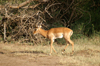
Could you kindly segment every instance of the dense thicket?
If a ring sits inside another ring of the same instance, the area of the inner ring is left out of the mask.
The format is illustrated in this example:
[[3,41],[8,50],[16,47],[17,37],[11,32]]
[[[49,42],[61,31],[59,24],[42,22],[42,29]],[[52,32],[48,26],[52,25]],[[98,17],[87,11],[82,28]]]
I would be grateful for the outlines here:
[[100,31],[100,21],[99,23],[100,19],[100,15],[99,17],[100,11],[100,1],[98,0],[76,0],[80,2],[78,5],[78,7],[82,9],[83,13],[83,17],[75,22],[77,23],[75,24],[79,24],[79,22],[81,22],[82,30],[83,28],[83,33],[88,36],[90,36]]
[[79,33],[87,36],[91,36],[95,34],[96,33],[100,34],[100,16],[99,17],[100,11],[100,1],[98,0],[49,0],[51,1],[47,0],[1,0],[0,3],[0,35],[3,36],[4,36],[4,22],[6,22],[6,31],[7,37],[10,36],[11,38],[12,39],[17,40],[23,38],[25,39],[22,41],[30,41],[36,43],[42,42],[41,39],[41,37],[44,41],[43,37],[39,36],[38,37],[34,37],[32,33],[34,30],[36,24],[38,23],[38,24],[42,22],[42,26],[46,29],[49,29],[55,27],[67,27],[71,28],[74,32],[75,34],[79,34]]

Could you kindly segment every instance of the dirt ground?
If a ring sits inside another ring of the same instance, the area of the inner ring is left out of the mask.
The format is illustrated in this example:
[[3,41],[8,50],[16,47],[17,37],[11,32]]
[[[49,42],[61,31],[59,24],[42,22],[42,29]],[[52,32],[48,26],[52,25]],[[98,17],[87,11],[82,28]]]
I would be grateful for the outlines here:
[[[8,50],[2,49],[6,44],[0,44],[0,66],[41,66],[39,65],[44,66],[44,65],[49,66],[57,66],[55,65],[59,66],[58,65],[56,60],[60,58],[56,57],[48,56],[44,57],[40,57],[39,58],[38,53],[32,52],[33,56],[35,53],[35,57],[33,57],[30,55],[31,56],[27,55],[15,55],[13,54],[18,52],[19,53],[25,53],[27,52],[22,52],[19,50],[16,52],[12,52]],[[29,53],[28,51],[27,53]],[[10,46],[10,45],[9,44],[9,46]],[[17,45],[16,44],[16,46],[17,46]],[[31,52],[30,51],[30,53],[31,53]]]
[[[0,44],[0,66],[64,66],[67,64],[63,64],[63,65],[58,63],[59,57],[54,56],[50,56],[41,52],[33,51],[25,51],[18,49],[19,45],[4,44]],[[13,47],[11,51],[11,47],[8,46],[13,46]],[[14,47],[15,49],[14,51],[13,49]],[[16,53],[19,55],[14,54]],[[25,47],[24,44],[23,47]],[[8,49],[10,48],[10,50]],[[17,52],[16,50],[17,48]],[[4,48],[5,47],[7,48]]]
[[[0,66],[95,66],[96,64],[92,64],[89,62],[85,62],[84,60],[84,62],[79,58],[79,60],[74,60],[77,59],[78,59],[78,56],[87,57],[87,59],[90,55],[90,54],[89,52],[93,50],[77,51],[75,54],[75,56],[70,56],[72,55],[65,56],[66,54],[61,56],[57,55],[51,55],[51,56],[41,51],[35,51],[31,50],[33,51],[27,49],[27,50],[24,48],[29,47],[30,49],[35,47],[33,46],[22,45],[12,44],[7,44],[1,43],[0,46]],[[99,51],[96,51],[96,53],[100,53]],[[98,64],[96,65],[99,66],[100,64]]]
[[4,54],[0,54],[0,66],[63,66],[56,63],[58,62],[55,60],[60,59],[58,57],[54,57],[54,58],[49,56],[47,57],[40,57],[34,58],[27,56],[25,56],[21,57],[23,56],[20,57],[8,56]]

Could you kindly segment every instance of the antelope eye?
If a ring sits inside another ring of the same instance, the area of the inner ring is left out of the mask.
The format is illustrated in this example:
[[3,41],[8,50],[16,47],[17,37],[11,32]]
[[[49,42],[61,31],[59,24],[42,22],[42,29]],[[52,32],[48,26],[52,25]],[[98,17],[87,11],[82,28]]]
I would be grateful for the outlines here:
[[37,31],[37,29],[34,30]]
[[35,31],[39,30],[37,29],[39,28],[35,28]]

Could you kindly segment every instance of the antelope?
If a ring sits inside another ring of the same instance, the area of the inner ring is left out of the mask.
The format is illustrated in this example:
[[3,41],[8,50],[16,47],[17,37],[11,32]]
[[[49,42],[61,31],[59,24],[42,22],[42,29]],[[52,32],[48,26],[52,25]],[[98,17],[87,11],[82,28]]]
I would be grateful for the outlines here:
[[53,45],[54,40],[58,38],[63,38],[64,37],[66,41],[67,42],[68,42],[67,46],[62,50],[62,54],[63,53],[70,43],[72,46],[72,55],[74,51],[74,42],[69,38],[72,36],[73,32],[72,30],[66,27],[64,27],[52,28],[49,30],[45,30],[41,28],[41,25],[36,28],[35,29],[33,32],[34,35],[39,33],[40,34],[46,38],[50,39],[51,41],[50,56],[52,52],[52,48],[54,52],[57,53],[54,48]]

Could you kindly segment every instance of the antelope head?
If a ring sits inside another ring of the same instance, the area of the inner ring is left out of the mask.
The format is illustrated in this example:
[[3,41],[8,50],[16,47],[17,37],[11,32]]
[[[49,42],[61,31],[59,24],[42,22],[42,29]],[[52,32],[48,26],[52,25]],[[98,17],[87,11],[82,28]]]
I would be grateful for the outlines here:
[[34,31],[33,32],[34,35],[40,33],[40,31],[39,31],[41,27],[41,25],[37,27],[36,27]]
[[39,25],[39,21],[36,25],[36,27],[33,32],[34,35],[38,34],[39,32],[40,34],[40,29],[42,26],[41,27],[42,21]]

